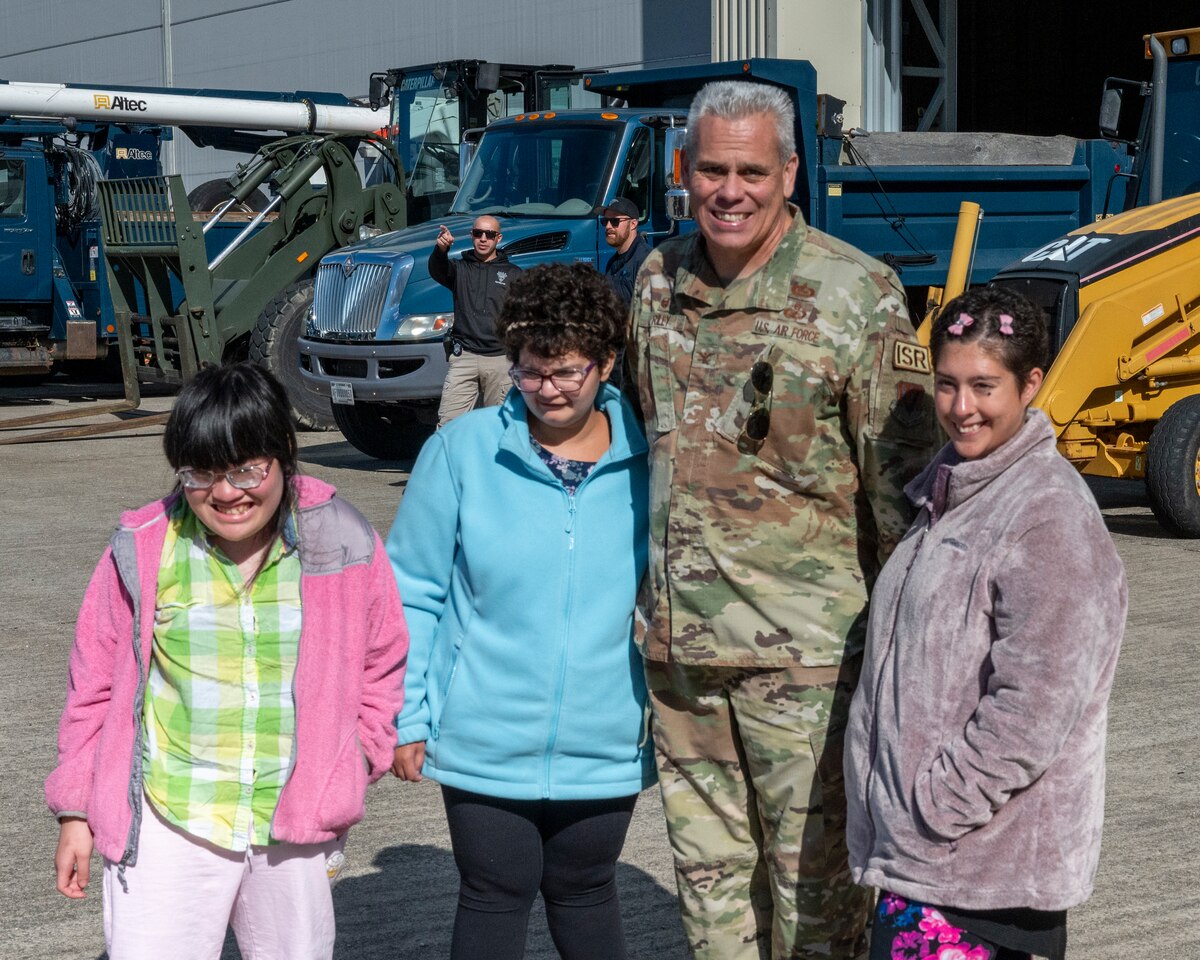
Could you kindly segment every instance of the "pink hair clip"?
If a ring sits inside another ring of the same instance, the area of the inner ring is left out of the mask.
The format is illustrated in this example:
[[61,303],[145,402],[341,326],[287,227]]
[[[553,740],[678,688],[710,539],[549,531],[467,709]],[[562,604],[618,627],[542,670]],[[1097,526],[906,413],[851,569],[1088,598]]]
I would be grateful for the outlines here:
[[1011,315],[1006,314],[1002,314],[998,316],[999,331],[1002,335],[1009,336],[1013,335],[1013,326],[1012,328],[1013,319]]
[[958,319],[955,323],[948,325],[947,332],[954,336],[962,336],[965,328],[974,324],[974,318],[965,312],[959,315]]

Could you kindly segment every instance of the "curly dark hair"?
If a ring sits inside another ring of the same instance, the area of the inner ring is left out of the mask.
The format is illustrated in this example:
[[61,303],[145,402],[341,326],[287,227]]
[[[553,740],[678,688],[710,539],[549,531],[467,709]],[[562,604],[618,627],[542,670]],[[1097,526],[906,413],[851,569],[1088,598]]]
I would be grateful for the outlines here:
[[620,350],[624,343],[625,309],[608,281],[590,265],[579,263],[551,263],[536,266],[521,273],[512,280],[497,322],[497,332],[511,361],[517,363],[523,348],[542,358],[553,358],[576,352],[599,364]]
[[[990,287],[968,291],[949,301],[934,322],[930,336],[930,349],[935,369],[942,349],[949,342],[975,342],[1017,377],[1019,383],[1024,386],[1035,368],[1047,369],[1050,357],[1050,340],[1046,317],[1042,309],[1015,291],[999,287]],[[1012,333],[1002,332],[1000,318],[1005,316],[1012,319],[1006,326]],[[970,317],[971,323],[959,327],[963,315]]]

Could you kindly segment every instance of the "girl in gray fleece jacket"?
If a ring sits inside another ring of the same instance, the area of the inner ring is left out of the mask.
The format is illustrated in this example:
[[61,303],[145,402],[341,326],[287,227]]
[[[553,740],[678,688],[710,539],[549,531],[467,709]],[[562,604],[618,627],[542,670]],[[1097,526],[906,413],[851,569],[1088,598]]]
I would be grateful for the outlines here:
[[983,289],[952,300],[935,323],[931,337],[937,414],[950,441],[905,491],[920,513],[874,585],[863,675],[852,704],[845,762],[850,860],[856,882],[881,888],[871,960],[982,960],[1065,955],[1065,911],[1090,896],[1101,840],[1107,704],[1125,621],[1126,587],[1123,570],[1093,498],[1081,477],[1056,451],[1055,435],[1045,414],[1027,408],[1042,383],[1049,338],[1042,312],[1017,294]]

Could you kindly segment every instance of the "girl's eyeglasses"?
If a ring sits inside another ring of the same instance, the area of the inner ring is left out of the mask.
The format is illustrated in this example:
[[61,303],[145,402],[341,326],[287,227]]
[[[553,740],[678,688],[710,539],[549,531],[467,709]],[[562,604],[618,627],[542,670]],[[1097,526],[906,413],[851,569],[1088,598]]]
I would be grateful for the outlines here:
[[566,368],[543,374],[533,370],[514,366],[509,371],[510,378],[522,393],[536,393],[540,390],[545,380],[549,379],[552,385],[560,392],[566,394],[576,393],[581,389],[588,375],[597,364],[593,361],[583,368]]
[[227,471],[217,471],[183,468],[176,472],[176,477],[185,489],[194,490],[208,490],[223,477],[234,489],[245,490],[255,489],[260,486],[268,476],[271,465],[269,461],[266,465],[246,464]]

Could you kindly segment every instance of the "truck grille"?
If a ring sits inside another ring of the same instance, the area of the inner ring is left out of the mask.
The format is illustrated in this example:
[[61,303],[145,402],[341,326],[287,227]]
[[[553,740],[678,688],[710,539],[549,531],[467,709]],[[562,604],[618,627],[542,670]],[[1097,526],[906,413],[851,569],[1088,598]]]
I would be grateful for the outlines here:
[[354,263],[351,272],[347,273],[346,265],[354,262],[347,257],[331,263],[322,263],[317,272],[314,296],[314,314],[318,336],[334,338],[369,339],[374,337],[383,311],[392,277],[393,267],[392,263],[362,262]]
[[563,231],[531,236],[514,241],[503,248],[503,252],[509,256],[532,253],[545,252],[555,252],[565,248],[569,240],[569,232]]

